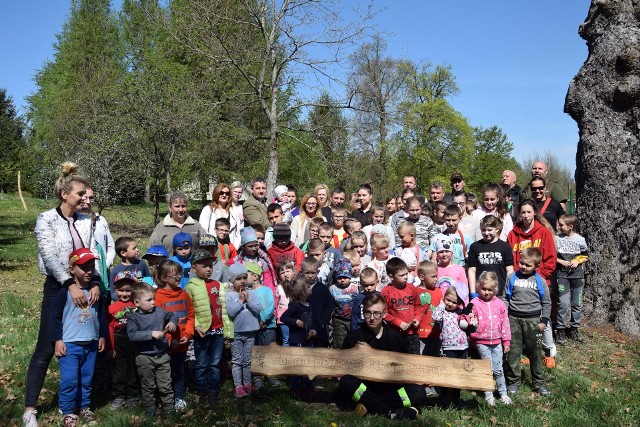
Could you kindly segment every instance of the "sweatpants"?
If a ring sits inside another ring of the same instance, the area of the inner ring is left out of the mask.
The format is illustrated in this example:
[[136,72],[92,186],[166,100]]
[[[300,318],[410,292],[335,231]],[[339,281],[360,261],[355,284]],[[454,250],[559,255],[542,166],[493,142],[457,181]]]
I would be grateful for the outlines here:
[[504,370],[508,385],[519,385],[521,380],[521,357],[523,353],[530,359],[530,367],[532,379],[532,387],[535,389],[545,386],[545,374],[541,346],[542,333],[539,328],[540,318],[520,318],[509,315],[511,334],[511,346],[510,351],[507,355],[507,363]]
[[159,355],[151,356],[140,354],[136,356],[136,364],[141,383],[141,401],[143,408],[147,411],[155,411],[156,405],[156,390],[160,398],[160,402],[165,412],[174,410],[174,396],[172,386],[170,361],[171,363],[171,359],[167,353]]
[[411,406],[416,407],[426,404],[426,395],[424,386],[415,384],[406,384],[408,385],[383,383],[368,381],[362,381],[357,377],[350,375],[345,375],[340,379],[337,394],[338,399],[342,401],[350,401],[364,405],[369,413],[388,415],[389,411]]
[[255,339],[255,332],[236,332],[233,340],[231,344],[232,362],[232,374],[234,383],[234,387],[241,386],[247,386],[252,385],[250,367],[251,369],[251,354]]
[[584,278],[558,278],[558,284],[559,298],[557,322],[557,329],[567,329],[567,317],[569,313],[569,308],[571,313],[570,322],[570,326],[573,330],[579,328],[582,317],[582,296],[584,288]]

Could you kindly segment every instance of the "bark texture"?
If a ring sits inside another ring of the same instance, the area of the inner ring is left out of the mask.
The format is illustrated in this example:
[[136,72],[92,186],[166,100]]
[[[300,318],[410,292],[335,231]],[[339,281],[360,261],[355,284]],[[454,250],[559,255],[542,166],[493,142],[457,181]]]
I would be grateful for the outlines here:
[[638,215],[640,206],[640,0],[592,0],[587,19],[579,28],[579,34],[588,44],[589,57],[571,82],[565,101],[565,111],[577,122],[579,130],[576,177],[577,189],[577,210],[580,220],[580,230],[590,243],[591,255],[587,267],[584,310],[591,323],[602,324],[612,322],[617,329],[632,335],[640,335],[640,256]]

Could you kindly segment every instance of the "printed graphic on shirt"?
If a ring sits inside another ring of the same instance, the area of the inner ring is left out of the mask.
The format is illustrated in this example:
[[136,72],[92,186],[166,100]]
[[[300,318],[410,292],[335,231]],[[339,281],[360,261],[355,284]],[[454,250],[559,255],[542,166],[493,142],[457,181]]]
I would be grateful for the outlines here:
[[502,253],[498,252],[484,252],[478,254],[478,261],[480,265],[498,265],[503,263]]
[[527,248],[539,248],[541,245],[541,240],[543,239],[537,239],[534,241],[528,240],[524,240],[518,243],[515,243],[513,248],[513,252],[515,253]]
[[414,295],[408,295],[401,298],[391,298],[390,300],[391,306],[395,308],[396,311],[408,310],[412,308],[414,304]]

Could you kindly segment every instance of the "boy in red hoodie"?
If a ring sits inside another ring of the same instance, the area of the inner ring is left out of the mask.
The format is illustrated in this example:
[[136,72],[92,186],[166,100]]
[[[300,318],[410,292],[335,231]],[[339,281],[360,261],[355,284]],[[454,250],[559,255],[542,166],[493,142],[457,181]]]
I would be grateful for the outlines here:
[[191,298],[180,286],[181,272],[181,266],[176,262],[168,259],[161,262],[156,269],[155,281],[159,285],[155,295],[155,304],[166,311],[175,313],[178,318],[178,327],[171,335],[170,346],[169,350],[172,382],[174,394],[174,407],[177,412],[186,409],[184,364],[189,340],[193,339],[195,319],[194,309]]
[[296,271],[300,270],[301,263],[305,256],[303,251],[296,246],[291,240],[291,230],[289,225],[284,223],[278,223],[273,228],[273,243],[267,251],[274,265],[278,265],[283,261],[290,261],[294,263]]

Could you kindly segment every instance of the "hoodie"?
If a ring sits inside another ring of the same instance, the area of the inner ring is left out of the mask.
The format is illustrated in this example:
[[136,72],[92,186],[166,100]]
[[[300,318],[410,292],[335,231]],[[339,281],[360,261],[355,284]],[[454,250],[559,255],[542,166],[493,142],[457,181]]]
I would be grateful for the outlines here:
[[553,273],[556,267],[557,255],[555,246],[554,237],[551,232],[538,221],[534,220],[534,225],[529,232],[524,232],[521,227],[521,223],[518,223],[509,234],[507,240],[513,251],[514,255],[514,267],[517,271],[520,257],[520,251],[526,248],[533,247],[539,249],[542,255],[542,262],[536,270],[549,284],[551,274]]
[[276,266],[282,261],[290,261],[294,263],[296,271],[299,271],[302,261],[304,258],[304,252],[300,249],[291,240],[286,248],[281,248],[274,244],[271,245],[267,251],[268,254],[272,261],[274,266]]
[[[194,332],[194,326],[195,320],[194,307],[192,301],[188,294],[182,289],[161,288],[156,290],[155,299],[156,306],[162,308],[168,312],[173,312],[178,317],[178,321],[176,331],[170,334],[172,341],[178,343],[183,336],[189,339],[193,338]],[[188,342],[177,347],[168,349],[170,353],[179,352],[186,352],[188,347]]]
[[476,331],[470,334],[470,341],[480,344],[489,345],[501,344],[505,347],[510,347],[511,335],[510,326],[507,309],[503,301],[495,295],[491,300],[487,302],[477,297],[470,302],[473,304],[472,312],[478,318],[478,325]]

